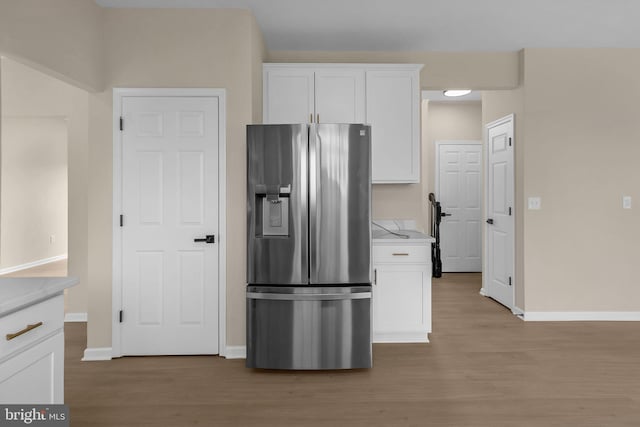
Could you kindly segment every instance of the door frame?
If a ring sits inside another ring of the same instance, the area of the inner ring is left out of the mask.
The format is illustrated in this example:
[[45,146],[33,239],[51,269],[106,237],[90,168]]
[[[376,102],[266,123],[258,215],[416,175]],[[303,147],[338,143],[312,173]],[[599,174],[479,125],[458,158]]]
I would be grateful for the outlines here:
[[122,305],[122,231],[119,221],[119,216],[122,212],[122,198],[123,194],[122,183],[122,134],[120,130],[120,120],[122,113],[122,101],[124,97],[215,97],[219,98],[218,171],[218,211],[219,225],[217,238],[219,247],[218,268],[218,347],[220,356],[227,356],[226,335],[226,248],[227,244],[226,223],[226,90],[214,88],[113,88],[113,201],[112,224],[112,340],[111,357],[122,357],[121,334],[121,325],[119,321],[119,315]]
[[515,224],[516,220],[517,209],[515,195],[515,149],[516,145],[515,126],[515,115],[511,114],[484,125],[484,144],[483,154],[485,158],[484,165],[484,202],[485,206],[484,210],[483,245],[483,269],[481,295],[490,297],[487,291],[488,283],[486,272],[488,271],[489,253],[487,234],[488,225],[485,220],[488,218],[489,186],[489,154],[488,150],[489,146],[489,129],[502,124],[511,123],[512,141],[511,160],[511,175],[507,177],[512,181],[511,192],[511,196],[513,212],[513,220],[511,226],[511,259],[510,259],[512,270],[512,298],[510,310],[515,313],[516,301],[516,266],[515,262],[516,256],[516,246],[515,242],[516,236]]

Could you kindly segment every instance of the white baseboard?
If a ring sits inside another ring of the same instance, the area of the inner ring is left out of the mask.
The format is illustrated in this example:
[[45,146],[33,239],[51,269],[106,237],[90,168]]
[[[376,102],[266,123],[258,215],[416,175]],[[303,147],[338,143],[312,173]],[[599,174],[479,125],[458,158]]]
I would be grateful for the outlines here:
[[486,297],[487,295],[487,294],[484,288],[482,287],[479,292],[479,294]]
[[42,259],[27,263],[1,269],[0,270],[0,275],[3,275],[35,267],[62,260],[69,258],[67,253],[60,255],[48,258]]
[[88,318],[88,314],[85,312],[78,312],[74,313],[66,313],[64,318],[64,322],[87,322]]
[[246,346],[227,346],[226,349],[226,353],[224,357],[228,359],[246,359]]
[[[112,347],[104,347],[102,348],[87,348],[84,352],[84,357],[80,360],[85,361],[103,361],[112,359]],[[246,346],[227,346],[225,358],[230,359],[246,359]]]
[[598,312],[524,312],[524,320],[527,321],[640,321],[640,312],[608,312],[600,311]]
[[378,333],[374,334],[373,339],[373,343],[429,343],[427,332],[420,331],[418,332],[410,332],[388,333]]
[[102,348],[87,348],[84,352],[84,357],[80,360],[85,361],[103,361],[112,359],[112,347],[104,347]]

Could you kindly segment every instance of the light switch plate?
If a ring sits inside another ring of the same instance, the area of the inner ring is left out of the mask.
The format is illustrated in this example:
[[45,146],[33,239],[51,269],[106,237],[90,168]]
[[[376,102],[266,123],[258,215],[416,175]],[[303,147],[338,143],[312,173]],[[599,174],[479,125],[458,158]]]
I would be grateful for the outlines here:
[[541,208],[541,198],[539,197],[529,197],[528,200],[528,209],[531,210],[540,210]]
[[631,196],[623,196],[623,208],[626,209],[631,209],[632,204],[632,200]]

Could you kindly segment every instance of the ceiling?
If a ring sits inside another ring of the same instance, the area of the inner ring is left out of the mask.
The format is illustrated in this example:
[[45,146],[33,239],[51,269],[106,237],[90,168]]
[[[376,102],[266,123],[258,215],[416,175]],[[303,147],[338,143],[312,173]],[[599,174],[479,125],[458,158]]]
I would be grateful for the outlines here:
[[263,33],[268,50],[277,50],[468,51],[515,51],[524,48],[640,47],[640,32],[638,26],[640,15],[640,1],[633,0],[303,0],[95,0],[100,5],[106,7],[220,8],[246,8],[253,12]]

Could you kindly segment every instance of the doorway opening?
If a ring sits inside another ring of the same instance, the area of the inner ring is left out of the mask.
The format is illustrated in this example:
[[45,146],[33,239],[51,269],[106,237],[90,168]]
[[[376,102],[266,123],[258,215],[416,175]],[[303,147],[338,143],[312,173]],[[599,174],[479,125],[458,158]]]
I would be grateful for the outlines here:
[[11,59],[2,56],[0,62],[2,117],[0,143],[0,256],[0,274],[14,277],[67,275],[68,236],[68,112],[53,98],[64,94],[66,84]]
[[[494,187],[488,185],[489,169],[487,161],[491,157],[487,151],[488,134],[485,123],[489,121],[483,114],[483,104],[480,92],[472,92],[471,98],[451,100],[444,97],[442,91],[423,91],[423,161],[427,166],[426,194],[432,194],[433,201],[427,201],[427,206],[439,202],[441,215],[433,219],[435,209],[427,209],[428,221],[432,225],[440,221],[439,233],[442,276],[447,276],[447,283],[459,283],[474,287],[482,295],[491,297],[512,310],[515,303],[505,303],[505,298],[498,298],[486,287],[487,277],[497,271],[511,271],[505,278],[505,284],[513,290],[514,272],[513,249],[508,260],[502,260],[502,252],[493,250],[498,246],[487,245],[488,236],[497,243],[495,229],[487,230],[491,225],[487,222],[489,205],[495,207],[495,201],[501,201],[499,197],[488,197],[487,192]],[[505,207],[505,213],[515,219],[515,207],[512,195]],[[511,163],[509,179],[511,191],[513,190],[513,163]],[[496,264],[506,268],[496,270]],[[514,240],[512,235],[506,238]]]
[[[427,165],[426,184],[426,193],[434,195],[436,201],[440,204],[442,216],[436,219],[431,208],[427,214],[429,223],[439,222],[440,251],[442,266],[442,273],[466,272],[481,275],[482,269],[482,231],[481,227],[482,207],[482,105],[480,92],[473,92],[465,97],[455,98],[445,98],[442,90],[422,91],[423,103],[423,161]],[[432,206],[432,202],[425,200],[428,206]]]

